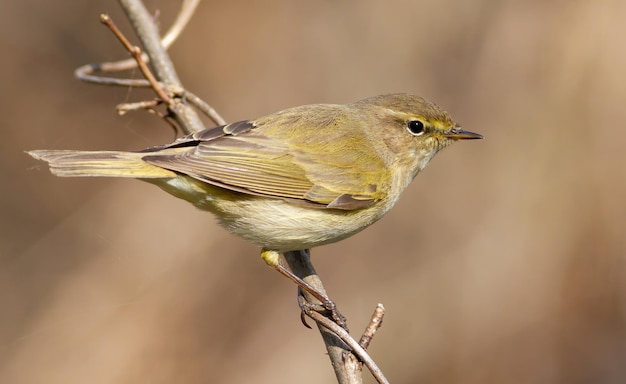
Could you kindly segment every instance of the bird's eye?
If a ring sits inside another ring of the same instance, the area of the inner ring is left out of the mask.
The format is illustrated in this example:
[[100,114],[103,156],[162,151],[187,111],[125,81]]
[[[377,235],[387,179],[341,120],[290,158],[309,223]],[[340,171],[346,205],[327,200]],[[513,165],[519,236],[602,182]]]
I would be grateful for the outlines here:
[[411,120],[410,122],[409,120],[407,127],[410,133],[415,136],[419,136],[425,133],[425,128],[424,123],[418,120]]

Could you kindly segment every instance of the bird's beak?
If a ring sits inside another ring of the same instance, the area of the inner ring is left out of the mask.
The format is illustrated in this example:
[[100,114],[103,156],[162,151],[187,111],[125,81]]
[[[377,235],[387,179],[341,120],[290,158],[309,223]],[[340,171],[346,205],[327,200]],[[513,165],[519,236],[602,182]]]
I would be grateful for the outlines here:
[[459,128],[454,128],[444,135],[447,139],[458,140],[482,139],[484,138],[482,135],[468,131],[465,131]]

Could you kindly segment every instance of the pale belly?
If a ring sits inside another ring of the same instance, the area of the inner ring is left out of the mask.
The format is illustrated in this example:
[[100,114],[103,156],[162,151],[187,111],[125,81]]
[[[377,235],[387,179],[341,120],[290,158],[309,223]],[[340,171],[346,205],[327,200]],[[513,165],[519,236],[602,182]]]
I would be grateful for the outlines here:
[[355,234],[378,220],[391,208],[392,202],[378,202],[364,209],[350,211],[344,210],[303,207],[283,200],[254,196],[228,191],[218,187],[211,186],[191,178],[182,176],[174,179],[143,179],[146,181],[155,184],[170,194],[188,201],[200,209],[212,212],[217,218],[219,223],[232,233],[267,249],[282,252],[309,248],[338,241]]

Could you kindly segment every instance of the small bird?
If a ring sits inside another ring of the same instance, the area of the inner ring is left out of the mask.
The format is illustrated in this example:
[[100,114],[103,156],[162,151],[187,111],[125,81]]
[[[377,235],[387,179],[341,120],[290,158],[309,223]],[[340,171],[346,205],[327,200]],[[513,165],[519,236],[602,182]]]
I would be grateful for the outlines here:
[[306,249],[338,241],[355,234],[378,220],[393,207],[401,193],[439,151],[457,140],[482,139],[482,135],[462,130],[444,110],[423,98],[407,94],[389,94],[369,98],[349,104],[319,104],[294,107],[253,120],[242,121],[201,131],[178,139],[172,143],[136,152],[108,151],[38,150],[28,152],[32,157],[48,162],[54,175],[66,177],[127,177],[139,179],[156,185],[167,192],[215,215],[221,225],[231,232],[262,247],[261,257],[272,267],[280,269],[280,254],[289,251]]

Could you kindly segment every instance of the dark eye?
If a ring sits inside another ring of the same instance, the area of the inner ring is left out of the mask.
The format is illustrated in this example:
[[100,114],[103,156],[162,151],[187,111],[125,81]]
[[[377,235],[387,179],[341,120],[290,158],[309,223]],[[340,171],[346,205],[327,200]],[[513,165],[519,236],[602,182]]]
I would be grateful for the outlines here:
[[409,120],[407,127],[410,133],[415,136],[418,136],[423,134],[425,128],[423,122],[422,122],[418,120],[411,120],[410,122]]

